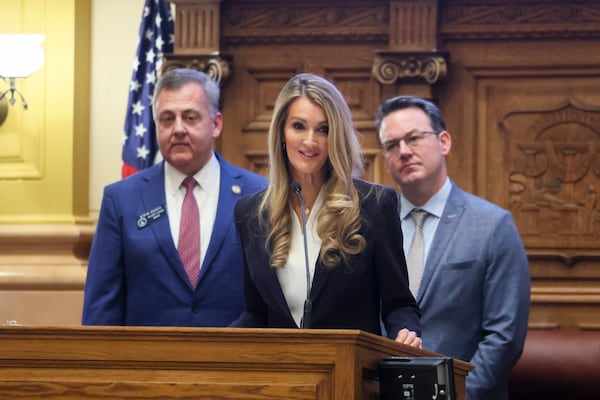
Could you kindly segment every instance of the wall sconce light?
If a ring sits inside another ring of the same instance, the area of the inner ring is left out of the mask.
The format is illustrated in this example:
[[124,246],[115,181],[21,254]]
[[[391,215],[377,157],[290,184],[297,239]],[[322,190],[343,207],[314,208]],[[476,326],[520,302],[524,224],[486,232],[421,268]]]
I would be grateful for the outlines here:
[[44,61],[44,51],[41,45],[44,40],[46,35],[42,34],[0,34],[0,77],[9,84],[9,88],[3,91],[0,90],[0,126],[4,122],[8,114],[8,104],[13,105],[16,103],[15,94],[19,97],[24,109],[28,109],[28,105],[23,95],[16,87],[16,78],[26,78],[41,67]]

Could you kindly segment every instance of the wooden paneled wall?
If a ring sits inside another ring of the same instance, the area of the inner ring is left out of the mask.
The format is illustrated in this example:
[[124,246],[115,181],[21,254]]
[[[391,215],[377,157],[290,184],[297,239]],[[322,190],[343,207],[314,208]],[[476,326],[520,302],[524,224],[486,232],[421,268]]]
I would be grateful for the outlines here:
[[360,134],[367,166],[366,179],[391,185],[376,140],[373,121],[378,106],[383,99],[399,94],[413,94],[435,100],[442,110],[455,143],[449,160],[451,177],[461,186],[512,211],[529,255],[532,280],[531,328],[600,330],[600,117],[600,5],[597,1],[524,0],[507,2],[496,0],[331,0],[327,2],[312,0],[171,0],[176,6],[176,49],[164,66],[187,65],[207,70],[223,83],[224,130],[218,146],[223,155],[234,163],[262,173],[267,173],[266,135],[275,98],[286,80],[297,72],[317,72],[335,81],[349,101]]
[[440,15],[440,31],[451,59],[449,78],[441,95],[441,104],[452,130],[456,132],[452,173],[461,182],[464,186],[512,211],[528,252],[532,278],[532,306],[530,324],[532,328],[557,328],[600,329],[600,205],[596,199],[600,181],[600,42],[600,4],[594,1],[582,2],[533,1],[505,4],[490,1],[484,6],[471,2],[449,2]]

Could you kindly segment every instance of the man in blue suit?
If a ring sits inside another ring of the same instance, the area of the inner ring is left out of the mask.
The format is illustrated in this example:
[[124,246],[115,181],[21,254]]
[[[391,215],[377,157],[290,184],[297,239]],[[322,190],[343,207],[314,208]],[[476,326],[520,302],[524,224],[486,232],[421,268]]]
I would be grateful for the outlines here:
[[[241,196],[252,194],[266,186],[266,178],[230,164],[214,151],[214,141],[221,133],[223,121],[219,108],[220,86],[204,73],[189,69],[177,69],[166,72],[156,85],[153,106],[159,148],[164,161],[105,188],[98,223],[91,250],[85,287],[82,324],[88,325],[203,326],[226,327],[243,312],[243,283],[241,253],[233,219],[234,205]],[[197,275],[188,275],[178,251],[181,222],[189,223],[196,219],[196,235],[190,240],[195,250],[192,259]],[[187,191],[181,182],[195,179],[189,202],[196,211],[197,218],[182,217],[184,199]]]
[[410,249],[417,227],[410,213],[415,209],[426,211],[422,226],[424,243],[422,268],[409,266],[409,282],[422,313],[421,319],[423,348],[466,361],[476,365],[466,378],[467,400],[507,400],[507,376],[521,355],[526,334],[530,300],[530,280],[527,256],[512,217],[508,211],[460,189],[447,176],[446,158],[451,148],[451,135],[447,132],[439,109],[433,103],[411,96],[399,96],[383,103],[379,110],[376,121],[378,137],[382,146],[388,171],[398,185],[401,192],[399,206],[407,260],[411,260]]

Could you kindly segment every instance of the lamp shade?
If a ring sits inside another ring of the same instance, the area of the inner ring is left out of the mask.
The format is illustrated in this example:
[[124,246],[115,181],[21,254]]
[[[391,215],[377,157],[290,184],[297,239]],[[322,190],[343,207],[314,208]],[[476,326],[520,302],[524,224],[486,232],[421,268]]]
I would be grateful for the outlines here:
[[44,61],[44,51],[41,45],[44,40],[46,35],[42,34],[0,34],[0,76],[6,78],[23,78],[28,76],[34,72],[42,66]]

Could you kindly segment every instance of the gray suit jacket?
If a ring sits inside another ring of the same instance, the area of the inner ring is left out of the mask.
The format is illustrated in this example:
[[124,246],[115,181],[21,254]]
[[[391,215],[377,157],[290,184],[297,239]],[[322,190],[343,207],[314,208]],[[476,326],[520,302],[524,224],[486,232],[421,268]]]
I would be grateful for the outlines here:
[[522,353],[527,328],[530,300],[530,281],[528,261],[522,242],[511,215],[508,211],[460,189],[453,182],[451,191],[428,254],[422,281],[416,301],[423,312],[421,316],[423,348],[473,363],[476,368],[467,376],[467,400],[504,400],[508,398],[506,385],[507,375]]

